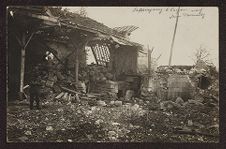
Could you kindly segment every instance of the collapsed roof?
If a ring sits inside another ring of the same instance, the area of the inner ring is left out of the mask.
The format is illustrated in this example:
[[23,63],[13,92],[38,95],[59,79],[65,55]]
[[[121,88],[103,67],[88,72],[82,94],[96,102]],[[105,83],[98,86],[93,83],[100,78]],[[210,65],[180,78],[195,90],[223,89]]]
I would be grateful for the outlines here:
[[62,10],[60,7],[56,7],[36,6],[11,6],[10,9],[21,15],[23,15],[38,19],[44,20],[46,24],[51,25],[65,26],[68,27],[86,31],[100,35],[102,38],[109,39],[113,40],[113,41],[123,45],[135,46],[142,47],[142,45],[131,41],[126,38],[123,33],[115,29],[112,29],[107,26],[92,19],[88,17],[84,17],[78,14],[70,12],[66,10]]

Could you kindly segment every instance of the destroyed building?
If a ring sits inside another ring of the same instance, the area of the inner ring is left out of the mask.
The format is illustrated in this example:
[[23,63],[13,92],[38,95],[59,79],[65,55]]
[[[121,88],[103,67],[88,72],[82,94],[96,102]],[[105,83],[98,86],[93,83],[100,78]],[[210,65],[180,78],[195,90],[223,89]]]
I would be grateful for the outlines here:
[[[8,102],[7,107],[7,140],[18,142],[122,142],[210,142],[219,142],[219,82],[218,73],[213,66],[209,66],[201,60],[192,66],[178,65],[173,66],[167,65],[157,67],[157,61],[161,55],[157,58],[151,56],[152,50],[144,48],[141,44],[133,42],[129,39],[130,35],[138,27],[128,26],[110,28],[88,17],[86,13],[73,13],[59,7],[23,6],[9,6],[8,10],[7,39],[7,69],[8,74],[7,83]],[[40,99],[40,108],[36,99],[37,110],[28,107],[29,103],[33,99],[29,90],[34,82],[42,84]],[[20,101],[15,99],[26,99]]]
[[[101,23],[87,17],[61,9],[61,7],[40,7],[38,6],[30,7],[13,6],[8,8],[8,61],[9,65],[8,70],[8,76],[9,82],[8,86],[9,100],[13,100],[18,98],[18,92],[21,98],[23,98],[26,87],[30,82],[30,73],[44,58],[53,57],[52,64],[49,68],[54,73],[50,74],[44,74],[46,79],[47,86],[51,87],[55,91],[60,93],[62,85],[68,87],[73,90],[78,90],[82,88],[81,82],[86,85],[86,91],[91,92],[103,92],[103,91],[116,93],[119,97],[125,96],[127,90],[133,91],[137,96],[139,94],[141,83],[141,77],[138,70],[138,53],[142,52],[143,46],[128,39],[130,33],[137,28],[132,26],[120,27],[113,29],[110,28]],[[87,66],[87,47],[91,50],[96,62],[88,67]]]

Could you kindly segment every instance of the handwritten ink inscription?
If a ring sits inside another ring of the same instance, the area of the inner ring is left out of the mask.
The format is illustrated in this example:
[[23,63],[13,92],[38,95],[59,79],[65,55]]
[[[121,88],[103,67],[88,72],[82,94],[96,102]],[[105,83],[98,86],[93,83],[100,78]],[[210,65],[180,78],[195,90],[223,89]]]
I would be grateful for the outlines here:
[[[178,8],[174,8],[167,7],[163,8],[134,8],[132,11],[136,13],[142,13],[155,14],[160,15],[164,14],[168,14],[170,19],[175,18],[177,17]],[[201,17],[203,19],[205,18],[205,14],[203,10],[203,8],[180,8],[179,12],[179,16],[178,17]]]

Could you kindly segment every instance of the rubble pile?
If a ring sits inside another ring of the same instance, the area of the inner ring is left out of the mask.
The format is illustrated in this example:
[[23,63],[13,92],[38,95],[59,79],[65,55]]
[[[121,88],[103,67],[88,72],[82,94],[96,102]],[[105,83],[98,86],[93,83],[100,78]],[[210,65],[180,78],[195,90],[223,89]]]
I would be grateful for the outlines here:
[[[168,86],[168,81],[170,77],[175,75],[188,76],[191,80],[192,87],[197,86],[198,76],[204,72],[193,69],[189,70],[183,70],[167,68],[156,72],[155,80],[158,84],[157,89],[149,91],[142,88],[140,97],[134,97],[134,90],[126,90],[124,97],[118,97],[118,92],[122,87],[115,81],[113,76],[105,67],[101,66],[92,65],[80,69],[79,79],[80,83],[76,84],[70,69],[66,71],[54,66],[48,74],[44,71],[37,71],[43,75],[37,74],[40,76],[38,81],[43,82],[42,80],[49,80],[44,82],[45,100],[42,101],[44,108],[40,111],[31,111],[25,108],[9,109],[9,116],[7,116],[9,136],[10,140],[27,142],[38,141],[77,142],[87,142],[91,141],[102,142],[119,142],[117,141],[130,142],[132,141],[141,142],[147,141],[152,142],[160,142],[164,141],[173,142],[189,141],[190,142],[217,142],[219,134],[219,82],[216,78],[212,78],[211,83],[207,89],[196,88],[192,97],[188,98],[184,98],[177,95],[175,99],[167,98]],[[12,132],[18,132],[16,135]]]
[[105,66],[97,65],[90,65],[89,67],[88,65],[88,70],[92,81],[95,82],[102,82],[108,80],[112,80],[112,81],[114,80],[114,76],[113,75]]

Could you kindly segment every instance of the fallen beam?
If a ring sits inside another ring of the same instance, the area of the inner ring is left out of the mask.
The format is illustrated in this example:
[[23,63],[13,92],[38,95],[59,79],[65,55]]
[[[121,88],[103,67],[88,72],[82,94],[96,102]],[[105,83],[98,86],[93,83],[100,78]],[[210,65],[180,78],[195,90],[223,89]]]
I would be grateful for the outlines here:
[[62,92],[54,98],[59,99],[64,95],[64,92]]
[[69,89],[65,87],[61,87],[62,90],[67,91],[74,94],[82,94],[82,93]]

